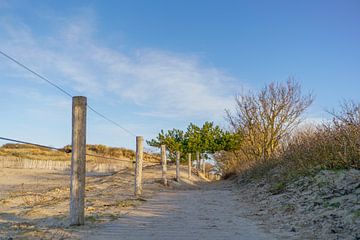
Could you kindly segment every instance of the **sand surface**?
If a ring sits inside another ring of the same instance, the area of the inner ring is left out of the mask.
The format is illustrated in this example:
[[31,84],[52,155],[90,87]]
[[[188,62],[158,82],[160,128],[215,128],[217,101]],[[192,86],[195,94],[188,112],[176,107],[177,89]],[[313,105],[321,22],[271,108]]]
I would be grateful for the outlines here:
[[86,206],[85,211],[86,225],[78,227],[70,227],[68,219],[69,211],[69,174],[65,172],[30,169],[0,169],[0,239],[126,239],[255,239],[284,239],[279,233],[270,232],[271,228],[259,221],[251,220],[246,216],[248,211],[239,199],[238,193],[233,187],[233,183],[224,181],[210,183],[194,175],[191,180],[187,180],[187,167],[181,166],[181,183],[174,182],[175,172],[175,166],[169,166],[168,171],[169,186],[165,187],[161,183],[161,165],[144,167],[143,176],[143,194],[140,198],[134,197],[134,178],[133,169],[127,169],[112,175],[89,175],[86,179]]
[[[68,172],[39,169],[20,169],[0,168],[0,239],[7,239],[11,238],[18,239],[59,239],[76,238],[78,230],[86,229],[90,229],[99,224],[113,221],[121,217],[129,211],[140,205],[164,188],[161,182],[161,166],[153,166],[145,167],[143,173],[143,194],[141,198],[134,197],[134,169],[126,169],[111,175],[107,174],[89,174],[86,178],[86,196],[85,211],[86,225],[82,227],[69,227],[69,192],[70,178]],[[182,186],[193,186],[202,181],[198,178],[194,177],[192,181],[185,181]],[[169,179],[173,179],[175,175],[175,167],[170,165],[168,174]],[[182,178],[186,179],[187,175],[186,167],[181,168]],[[175,186],[170,186],[166,189],[171,189]]]
[[11,192],[26,191],[30,189],[33,190],[44,190],[49,189],[53,187],[60,186],[65,186],[69,184],[69,177],[67,173],[48,170],[26,169],[18,169],[4,168],[0,168],[0,200],[8,197]]
[[171,239],[175,240],[196,239],[221,240],[242,239],[246,240],[250,239],[254,240],[261,239],[287,239],[269,232],[267,227],[250,220],[244,216],[244,209],[242,209],[237,197],[229,183],[223,183],[221,184],[203,184],[196,189],[188,190],[166,190],[158,194],[152,199],[130,212],[125,216],[115,221],[101,225],[96,228],[89,231],[83,231],[80,236],[84,239],[121,239],[154,240]]

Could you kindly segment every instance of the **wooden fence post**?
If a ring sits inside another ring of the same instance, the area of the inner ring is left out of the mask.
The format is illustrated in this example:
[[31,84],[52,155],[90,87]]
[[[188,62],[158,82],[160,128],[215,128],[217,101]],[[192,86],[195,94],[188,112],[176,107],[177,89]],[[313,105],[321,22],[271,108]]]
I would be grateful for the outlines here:
[[70,225],[83,225],[84,223],[85,188],[86,160],[86,119],[87,97],[77,96],[73,97],[72,108],[72,151],[71,166],[70,181],[71,179],[70,188]]
[[136,157],[135,176],[135,196],[138,196],[142,194],[142,176],[143,158],[143,137],[141,136],[137,136],[136,139]]
[[205,178],[206,176],[206,165],[205,160],[202,156],[202,169],[204,176]]
[[177,151],[176,156],[176,181],[179,182],[180,180],[180,151]]
[[191,153],[188,153],[188,178],[191,179],[191,173],[192,169],[191,171],[192,165]]
[[161,145],[161,154],[162,170],[162,180],[164,185],[166,186],[167,184],[167,179],[166,175],[167,171],[167,166],[166,151],[166,147],[165,145]]
[[196,167],[199,171],[200,169],[200,154],[197,150],[196,155]]

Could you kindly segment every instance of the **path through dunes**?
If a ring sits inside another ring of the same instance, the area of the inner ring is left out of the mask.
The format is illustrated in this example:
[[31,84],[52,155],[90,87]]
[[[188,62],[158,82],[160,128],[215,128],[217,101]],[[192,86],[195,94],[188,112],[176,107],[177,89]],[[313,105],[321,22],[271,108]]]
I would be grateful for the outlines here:
[[137,208],[132,210],[126,215],[114,221],[101,225],[93,229],[82,232],[81,239],[135,239],[140,240],[151,239],[155,240],[168,239],[212,239],[217,240],[224,239],[281,239],[281,236],[276,236],[266,230],[265,226],[260,226],[251,220],[244,218],[244,209],[241,209],[241,205],[238,201],[236,195],[228,184],[204,184],[200,189],[186,190],[166,190],[160,193]]

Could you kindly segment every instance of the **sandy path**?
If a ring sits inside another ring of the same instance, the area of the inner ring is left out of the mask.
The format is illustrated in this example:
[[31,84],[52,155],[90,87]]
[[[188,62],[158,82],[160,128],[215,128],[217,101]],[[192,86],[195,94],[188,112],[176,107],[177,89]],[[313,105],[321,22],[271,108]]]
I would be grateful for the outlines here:
[[239,201],[229,185],[219,184],[212,186],[206,183],[201,189],[193,190],[167,190],[160,193],[156,196],[128,214],[115,221],[101,225],[90,231],[82,233],[81,239],[152,239],[156,240],[167,239],[212,239],[216,240],[225,239],[280,239],[280,237],[272,234],[267,231],[264,226],[260,226],[256,223],[244,217],[244,210],[240,208]]
[[[0,168],[0,240],[17,239],[77,239],[79,230],[92,229],[97,226],[123,217],[130,210],[144,203],[146,199],[151,199],[165,188],[161,183],[161,165],[145,167],[143,173],[143,194],[141,199],[134,198],[134,169],[128,169],[109,175],[90,173],[86,178],[85,226],[79,227],[70,227],[68,219],[69,211],[69,172],[53,171],[42,169],[20,169]],[[175,174],[175,166],[169,166],[168,174],[170,186],[166,189],[193,188],[202,180],[194,176],[191,182],[187,180],[187,170],[186,166],[181,166],[181,176],[184,180],[180,186],[173,181]]]

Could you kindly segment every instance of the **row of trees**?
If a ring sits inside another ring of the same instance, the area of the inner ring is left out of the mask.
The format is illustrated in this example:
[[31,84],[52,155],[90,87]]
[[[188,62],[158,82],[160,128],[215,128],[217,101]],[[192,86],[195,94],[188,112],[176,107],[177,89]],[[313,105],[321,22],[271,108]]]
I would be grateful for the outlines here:
[[166,132],[162,129],[156,138],[149,141],[147,141],[148,145],[155,147],[159,147],[163,144],[166,145],[167,149],[169,152],[170,158],[175,158],[176,152],[179,151],[183,153],[197,153],[203,154],[204,157],[207,158],[208,154],[212,154],[219,151],[223,150],[227,151],[235,148],[238,144],[239,139],[238,136],[231,133],[223,130],[212,122],[206,122],[200,127],[192,123],[189,124],[186,131],[175,129],[169,130]]

